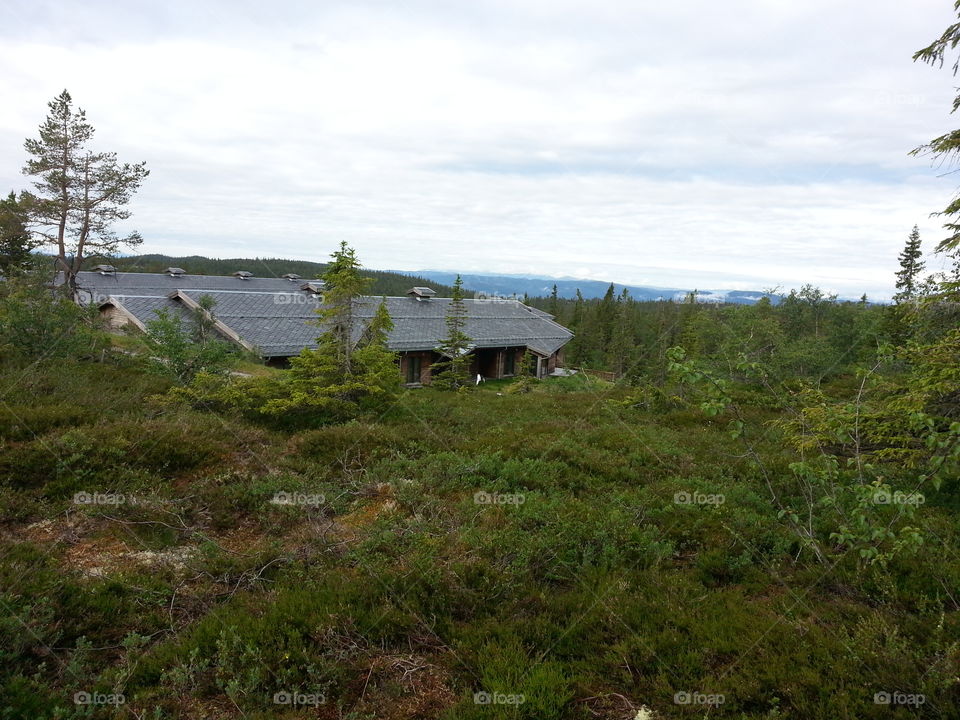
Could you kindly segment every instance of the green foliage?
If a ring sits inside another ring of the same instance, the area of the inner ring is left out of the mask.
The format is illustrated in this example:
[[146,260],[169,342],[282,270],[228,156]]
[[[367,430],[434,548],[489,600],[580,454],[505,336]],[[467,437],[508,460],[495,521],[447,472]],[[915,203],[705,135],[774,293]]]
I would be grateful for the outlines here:
[[[333,411],[312,398],[325,392],[318,373],[342,383],[343,353],[330,350],[323,361],[247,379],[201,373],[174,394],[193,397],[197,410],[156,398],[175,383],[136,357],[107,353],[101,363],[79,358],[0,364],[0,510],[4,527],[0,554],[0,689],[8,717],[110,716],[113,708],[79,708],[71,702],[76,691],[123,692],[128,702],[114,714],[148,717],[285,716],[421,718],[540,718],[634,717],[642,704],[664,718],[709,713],[711,717],[949,717],[960,702],[955,669],[960,632],[954,588],[960,584],[957,386],[957,330],[928,333],[850,372],[850,364],[825,378],[784,376],[783,348],[819,337],[836,362],[851,318],[871,329],[878,314],[868,307],[834,304],[805,291],[783,318],[772,305],[743,310],[683,304],[685,346],[650,347],[651,373],[612,384],[583,375],[544,379],[529,393],[409,391],[370,412],[344,406],[347,422],[307,428]],[[287,408],[288,428],[263,430],[236,415],[269,420],[261,409],[303,388],[307,409]],[[77,491],[123,492],[139,502],[107,507],[70,502]],[[383,316],[349,354],[352,373],[377,364],[362,351],[376,344]],[[721,707],[686,707],[673,702],[676,692],[724,693]],[[921,706],[892,708],[874,704],[876,692],[924,694]],[[276,692],[313,694],[322,704],[278,707]],[[305,504],[273,502],[280,492],[325,498]],[[650,318],[673,311],[665,303],[633,317],[643,329]]]
[[382,301],[366,327],[356,312],[357,306],[370,281],[360,275],[360,267],[353,250],[342,243],[324,275],[325,297],[317,324],[323,329],[315,349],[307,348],[291,360],[290,369],[282,373],[244,379],[221,379],[208,372],[199,372],[188,387],[173,394],[200,407],[237,410],[247,417],[279,427],[304,427],[349,420],[366,413],[381,412],[393,402],[400,390],[395,354],[386,348],[386,337],[393,324]]
[[537,384],[535,379],[527,370],[529,360],[526,350],[515,363],[519,371],[516,375],[515,379],[506,387],[506,392],[512,394],[523,394],[531,392]]
[[683,387],[693,389],[696,394],[696,400],[704,414],[708,416],[715,416],[725,411],[732,401],[728,389],[728,381],[710,372],[697,368],[695,364],[687,359],[685,350],[681,347],[673,347],[666,352],[669,363],[667,368],[669,377]]
[[[206,464],[227,451],[217,427],[198,430],[188,437],[183,436],[183,427],[176,423],[153,420],[141,422],[135,427],[124,423],[102,424],[91,427],[52,431],[21,445],[0,450],[0,475],[16,487],[45,487],[50,497],[63,498],[79,491],[101,490],[105,492],[134,487],[153,480],[153,474],[168,476]],[[32,422],[32,416],[27,413],[25,422]]]
[[0,274],[8,278],[23,272],[30,265],[31,257],[31,251],[36,247],[36,243],[31,236],[26,225],[27,217],[27,211],[26,202],[19,201],[12,190],[8,197],[0,199]]
[[157,318],[146,324],[147,331],[144,338],[150,353],[149,360],[150,367],[156,372],[169,375],[181,383],[188,383],[199,373],[214,375],[226,373],[229,359],[237,356],[232,346],[212,336],[211,323],[212,300],[207,296],[202,296],[200,308],[192,313],[189,328],[185,327],[182,317],[165,309],[156,311]]
[[0,282],[0,357],[30,362],[42,359],[83,356],[95,357],[103,351],[106,345],[106,336],[98,330],[95,312],[83,309],[61,296],[56,296],[35,277],[27,276]]
[[815,379],[835,377],[848,372],[873,357],[884,336],[893,337],[897,329],[884,321],[885,308],[862,302],[842,302],[809,285],[779,297],[764,297],[754,305],[721,304],[697,302],[695,294],[684,301],[634,301],[627,292],[594,300],[533,299],[530,303],[542,309],[555,308],[557,320],[576,334],[565,349],[567,366],[611,370],[617,378],[639,384],[665,382],[669,360],[664,354],[669,347],[683,346],[689,357],[725,373],[744,354],[749,360],[763,362],[773,379],[801,377]]
[[[926,47],[916,52],[913,57],[914,61],[919,60],[932,66],[942,66],[948,52],[956,49],[960,40],[960,21],[950,25],[939,38]],[[934,161],[953,158],[960,149],[960,130],[955,130],[946,133],[913,150],[912,155],[929,155]],[[954,221],[948,221],[943,225],[951,234],[939,244],[937,249],[941,251],[957,249],[960,244],[960,224]],[[960,196],[958,196],[938,215],[950,218],[960,213]],[[960,94],[957,94],[952,105],[952,112],[956,112],[960,105]],[[953,63],[952,69],[954,76],[960,68],[960,58]],[[954,11],[960,15],[960,0],[955,0]]]

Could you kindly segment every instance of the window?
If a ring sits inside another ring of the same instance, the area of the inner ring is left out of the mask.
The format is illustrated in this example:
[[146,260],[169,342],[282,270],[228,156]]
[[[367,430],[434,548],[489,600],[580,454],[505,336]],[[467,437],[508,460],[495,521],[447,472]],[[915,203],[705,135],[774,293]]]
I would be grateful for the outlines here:
[[509,350],[505,352],[503,375],[515,375],[516,352],[512,350]]
[[415,384],[420,383],[421,373],[421,358],[416,356],[407,356],[407,377],[406,382],[409,384]]

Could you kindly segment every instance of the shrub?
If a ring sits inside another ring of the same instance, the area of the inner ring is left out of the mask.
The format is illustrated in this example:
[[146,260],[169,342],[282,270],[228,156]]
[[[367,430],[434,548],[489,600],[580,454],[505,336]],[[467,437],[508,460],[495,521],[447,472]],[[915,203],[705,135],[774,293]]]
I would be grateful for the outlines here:
[[12,357],[20,361],[35,361],[42,358],[87,356],[96,358],[107,346],[106,336],[98,328],[96,310],[82,308],[61,294],[52,292],[37,278],[9,279],[0,284],[0,356]]

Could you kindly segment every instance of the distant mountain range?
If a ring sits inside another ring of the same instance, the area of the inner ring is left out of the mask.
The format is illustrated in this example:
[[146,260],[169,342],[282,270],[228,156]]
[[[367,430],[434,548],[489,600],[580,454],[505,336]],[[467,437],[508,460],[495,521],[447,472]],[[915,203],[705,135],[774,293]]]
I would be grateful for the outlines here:
[[[578,288],[585,299],[602,298],[610,286],[610,282],[569,278],[555,278],[502,274],[461,274],[464,287],[474,292],[490,295],[549,296],[555,283],[559,298],[575,298]],[[780,298],[758,291],[718,290],[698,290],[698,300],[702,302],[725,302],[741,304],[753,304],[763,297],[770,297],[775,304]],[[694,288],[669,288],[625,285],[614,283],[615,292],[619,294],[623,288],[627,289],[635,300],[683,300]],[[433,270],[418,270],[415,275],[446,285],[453,285],[457,273]]]

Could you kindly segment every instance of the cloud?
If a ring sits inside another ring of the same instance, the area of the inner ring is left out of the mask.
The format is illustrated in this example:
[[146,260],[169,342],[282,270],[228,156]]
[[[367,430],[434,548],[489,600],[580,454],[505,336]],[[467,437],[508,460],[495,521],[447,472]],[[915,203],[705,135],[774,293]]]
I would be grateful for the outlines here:
[[950,128],[951,76],[910,62],[912,52],[939,34],[951,16],[940,0],[834,4],[820,0],[791,6],[759,0],[653,6],[627,2],[331,3],[136,4],[13,1],[0,10],[0,90],[9,101],[0,108],[0,187],[24,187],[22,138],[35,133],[49,99],[66,85],[98,129],[97,141],[129,160],[146,159],[153,173],[132,206],[148,250],[231,256],[250,254],[323,259],[340,239],[353,243],[369,266],[572,275],[658,285],[747,288],[814,283],[847,294],[890,295],[897,254],[914,222],[930,245],[943,234],[927,215],[945,205],[954,188],[919,159],[906,156],[909,149]]

